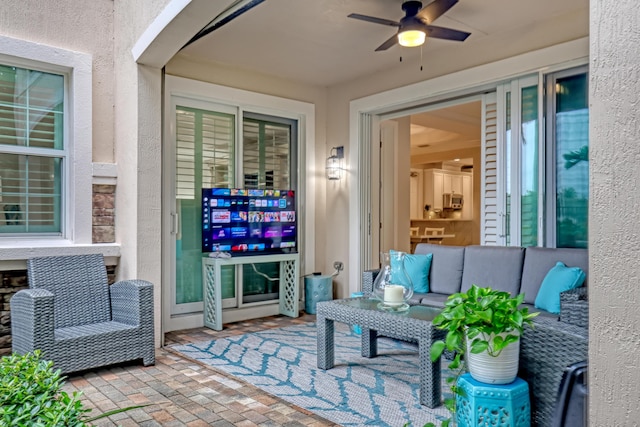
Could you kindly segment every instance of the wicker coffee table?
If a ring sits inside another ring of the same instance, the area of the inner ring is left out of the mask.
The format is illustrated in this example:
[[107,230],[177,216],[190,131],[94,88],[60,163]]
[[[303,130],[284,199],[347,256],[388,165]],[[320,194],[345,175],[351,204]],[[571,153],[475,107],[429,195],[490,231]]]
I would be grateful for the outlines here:
[[317,303],[317,363],[319,369],[331,369],[334,365],[334,321],[354,325],[359,325],[362,329],[362,356],[369,358],[377,356],[377,340],[378,334],[408,340],[417,340],[419,347],[420,390],[420,403],[430,408],[441,406],[441,375],[440,362],[432,363],[429,354],[432,343],[439,339],[444,339],[446,332],[433,327],[432,321],[441,309],[422,306],[414,306],[404,313],[394,313],[383,311],[377,308],[378,301],[364,297],[321,302]]

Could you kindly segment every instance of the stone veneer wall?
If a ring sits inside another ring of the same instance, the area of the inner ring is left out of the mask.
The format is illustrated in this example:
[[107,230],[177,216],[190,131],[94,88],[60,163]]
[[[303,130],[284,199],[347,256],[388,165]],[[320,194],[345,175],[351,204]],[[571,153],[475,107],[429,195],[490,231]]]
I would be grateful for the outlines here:
[[92,224],[92,243],[115,243],[115,185],[94,184],[93,187],[92,213],[93,217]]
[[[93,243],[115,243],[115,185],[93,185],[93,201],[92,239]],[[0,356],[11,352],[10,298],[17,292],[28,287],[26,270],[0,271]],[[115,279],[116,265],[106,267],[110,285]]]

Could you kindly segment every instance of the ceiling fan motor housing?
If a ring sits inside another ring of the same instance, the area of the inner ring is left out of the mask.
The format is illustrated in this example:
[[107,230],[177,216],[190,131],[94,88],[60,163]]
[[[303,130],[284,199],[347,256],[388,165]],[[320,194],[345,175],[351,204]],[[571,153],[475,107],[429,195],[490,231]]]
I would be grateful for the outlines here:
[[409,0],[410,1],[405,1],[402,5],[402,10],[406,12],[406,17],[415,17],[421,9],[422,7],[422,3],[421,1]]

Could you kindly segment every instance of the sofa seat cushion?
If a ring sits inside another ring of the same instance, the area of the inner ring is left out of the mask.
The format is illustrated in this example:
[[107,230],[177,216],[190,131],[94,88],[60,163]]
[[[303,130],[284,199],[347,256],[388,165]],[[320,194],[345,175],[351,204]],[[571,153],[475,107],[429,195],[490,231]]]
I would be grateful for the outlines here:
[[429,292],[445,294],[451,294],[460,292],[462,277],[465,247],[461,246],[447,246],[435,244],[420,243],[416,247],[414,254],[432,254],[431,268],[429,274]]
[[414,292],[413,296],[409,299],[408,304],[412,306],[415,305],[421,305],[422,303],[421,301],[430,293],[420,293]]
[[529,309],[529,313],[539,313],[537,317],[533,319],[535,320],[534,321],[539,318],[547,318],[551,319],[558,320],[559,316],[555,314],[536,308],[533,304],[524,303],[519,307],[525,307]]
[[465,248],[464,259],[464,267],[463,271],[461,291],[464,292],[468,291],[474,284],[480,287],[489,287],[493,289],[507,292],[516,297],[520,292],[520,286],[524,256],[524,248],[518,247],[492,246],[469,246]]
[[89,337],[100,336],[106,340],[123,333],[128,334],[140,328],[138,326],[112,321],[103,322],[77,326],[55,329],[54,332],[55,341],[60,341],[76,339],[81,339]]
[[[588,277],[588,250],[576,248],[554,248],[528,247],[525,252],[525,256],[522,275],[521,292],[525,294],[524,302],[534,304],[543,280],[549,271],[559,261],[570,267],[579,267]],[[585,280],[584,286],[587,286],[587,278]]]
[[444,308],[446,302],[449,296],[449,294],[434,293],[432,292],[423,295],[420,301],[420,304],[433,307]]
[[567,267],[563,262],[557,262],[555,266],[549,270],[542,283],[534,304],[536,308],[541,309],[556,314],[560,314],[561,305],[560,304],[560,293],[582,286],[585,279],[585,273],[578,267]]

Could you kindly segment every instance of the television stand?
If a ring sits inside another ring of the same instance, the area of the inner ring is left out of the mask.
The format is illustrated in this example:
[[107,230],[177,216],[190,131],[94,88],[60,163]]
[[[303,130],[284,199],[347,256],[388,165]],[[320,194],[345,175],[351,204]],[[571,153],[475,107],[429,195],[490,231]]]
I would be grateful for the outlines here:
[[222,266],[279,262],[279,313],[292,317],[299,317],[299,253],[286,254],[245,256],[226,258],[216,258],[204,257],[202,261],[203,269],[204,325],[215,330],[223,330],[223,315],[221,289],[221,270]]

